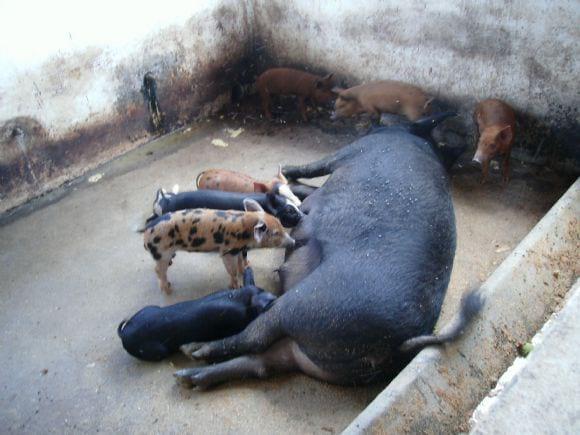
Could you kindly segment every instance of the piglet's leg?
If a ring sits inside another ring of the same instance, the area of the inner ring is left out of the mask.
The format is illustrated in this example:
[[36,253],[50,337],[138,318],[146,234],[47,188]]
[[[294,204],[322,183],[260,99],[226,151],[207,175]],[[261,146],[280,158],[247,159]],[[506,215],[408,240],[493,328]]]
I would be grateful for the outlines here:
[[502,166],[503,176],[503,183],[506,184],[509,182],[510,176],[510,153],[506,153],[503,158]]
[[230,288],[239,288],[237,277],[238,273],[238,256],[234,256],[229,254],[223,254],[222,258],[224,265],[227,271],[230,276]]
[[171,254],[167,256],[164,255],[161,259],[157,260],[155,270],[158,277],[161,290],[168,294],[172,292],[171,285],[167,278],[167,272],[168,268],[171,263],[172,256]]
[[306,97],[302,96],[299,96],[298,99],[298,104],[301,115],[304,122],[307,122],[308,120],[307,115],[307,111],[305,101]]
[[480,179],[481,184],[484,184],[488,177],[490,161],[488,160],[487,160],[482,163],[482,174],[481,181]]
[[264,113],[264,115],[267,119],[271,119],[272,115],[270,109],[270,96],[268,92],[264,90],[260,91],[260,95],[262,104],[262,108]]
[[245,268],[249,267],[249,262],[247,259],[247,251],[242,251],[237,255],[238,269],[238,275],[243,276]]

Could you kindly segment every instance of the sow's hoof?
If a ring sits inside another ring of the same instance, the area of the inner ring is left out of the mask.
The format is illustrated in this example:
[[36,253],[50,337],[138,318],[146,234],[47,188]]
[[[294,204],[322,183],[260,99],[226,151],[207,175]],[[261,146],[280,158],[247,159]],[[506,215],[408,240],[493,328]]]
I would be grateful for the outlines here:
[[180,348],[181,352],[191,359],[200,359],[193,353],[195,353],[201,348],[202,348],[205,343],[201,342],[194,342],[180,346]]
[[191,389],[195,387],[202,389],[207,388],[213,384],[212,380],[210,378],[209,373],[210,369],[207,367],[201,367],[199,368],[195,368],[183,369],[176,372],[174,374],[176,381],[181,387]]

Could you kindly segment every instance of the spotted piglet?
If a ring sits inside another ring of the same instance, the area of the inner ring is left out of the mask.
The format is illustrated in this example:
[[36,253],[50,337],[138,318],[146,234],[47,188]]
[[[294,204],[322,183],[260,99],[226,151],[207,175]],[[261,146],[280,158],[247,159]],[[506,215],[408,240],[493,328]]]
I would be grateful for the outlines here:
[[149,222],[144,230],[144,245],[156,261],[156,271],[161,289],[167,293],[171,293],[171,286],[167,278],[167,270],[176,251],[199,252],[219,252],[230,278],[230,287],[238,288],[238,275],[243,274],[243,269],[247,264],[245,257],[247,250],[255,248],[292,247],[295,242],[284,230],[278,219],[265,213],[261,206],[253,200],[247,198],[244,202],[245,212],[232,210],[190,209],[165,214]]

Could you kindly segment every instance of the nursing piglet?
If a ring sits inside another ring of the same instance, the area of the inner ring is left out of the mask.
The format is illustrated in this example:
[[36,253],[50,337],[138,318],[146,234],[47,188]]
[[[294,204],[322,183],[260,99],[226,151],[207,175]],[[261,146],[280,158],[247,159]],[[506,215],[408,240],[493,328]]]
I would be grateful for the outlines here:
[[164,214],[150,221],[144,229],[144,245],[156,262],[156,270],[161,289],[167,293],[171,293],[171,286],[167,278],[167,270],[177,251],[198,252],[219,252],[230,278],[230,286],[234,288],[238,287],[238,274],[242,273],[245,262],[244,254],[250,249],[259,248],[290,247],[294,245],[294,241],[286,232],[278,219],[265,213],[261,206],[254,200],[244,199],[245,212],[230,210],[191,209]]
[[247,267],[244,271],[243,287],[236,290],[222,290],[196,300],[183,302],[165,307],[147,306],[120,324],[117,331],[123,346],[128,353],[137,358],[149,361],[159,361],[177,351],[181,345],[195,341],[209,341],[227,337],[240,332],[260,314],[267,310],[276,298],[273,294],[255,286],[252,268]]
[[200,173],[196,179],[196,187],[200,190],[219,190],[233,192],[251,193],[256,192],[267,193],[271,192],[278,195],[285,197],[297,206],[301,205],[300,199],[294,195],[288,185],[288,181],[281,172],[281,166],[279,166],[277,175],[269,181],[260,181],[248,175],[239,172],[223,169],[209,169]]

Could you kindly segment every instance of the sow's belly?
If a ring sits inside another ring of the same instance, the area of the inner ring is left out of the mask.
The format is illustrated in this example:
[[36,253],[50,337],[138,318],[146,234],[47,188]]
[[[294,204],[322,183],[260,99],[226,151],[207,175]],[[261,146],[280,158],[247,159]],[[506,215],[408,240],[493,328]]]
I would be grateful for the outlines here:
[[446,175],[440,164],[429,155],[421,151],[414,154],[402,153],[407,158],[381,160],[381,152],[371,158],[361,158],[336,170],[324,186],[315,194],[310,212],[303,224],[320,244],[320,265],[296,285],[292,304],[300,308],[300,320],[288,317],[285,323],[305,348],[320,346],[325,342],[337,351],[343,346],[359,343],[356,347],[373,346],[378,342],[392,344],[431,331],[435,324],[450,277],[455,249],[455,224],[452,204]]

